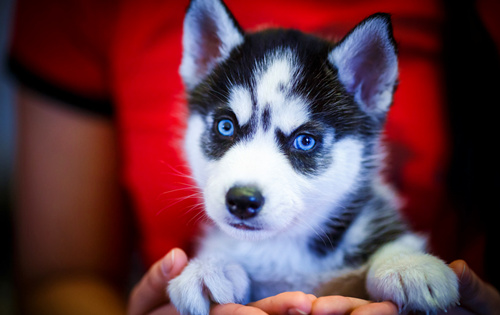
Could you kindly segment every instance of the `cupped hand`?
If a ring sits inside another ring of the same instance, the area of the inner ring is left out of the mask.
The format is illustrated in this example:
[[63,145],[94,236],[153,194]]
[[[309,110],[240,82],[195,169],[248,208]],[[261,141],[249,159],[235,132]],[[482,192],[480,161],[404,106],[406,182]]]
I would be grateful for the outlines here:
[[[310,314],[314,315],[333,314],[363,314],[394,315],[398,314],[397,306],[390,302],[383,302],[375,303],[370,301],[354,298],[339,296],[316,297],[302,292],[287,292],[245,305],[235,304],[214,305],[211,310],[211,315],[241,314],[250,315],[277,314]],[[170,303],[166,289],[169,281],[181,273],[188,262],[186,254],[180,249],[175,248],[151,267],[132,291],[129,301],[128,310],[128,315],[178,314],[174,306]],[[500,309],[500,293],[490,285],[482,281],[468,266],[463,260],[458,260],[451,263],[450,266],[460,280],[460,305],[451,309],[447,310],[447,315],[475,315],[479,314],[492,315]]]
[[[152,266],[133,289],[129,299],[128,310],[128,315],[161,315],[178,314],[177,310],[170,302],[166,289],[169,281],[179,275],[187,264],[188,260],[187,255],[180,249],[177,248],[172,250],[166,255]],[[281,315],[296,314],[307,314],[311,312],[312,303],[316,298],[315,296],[306,294],[301,292],[287,292],[281,294],[251,303],[247,305],[234,304],[214,305],[211,310],[211,315],[241,314],[250,315],[277,314]]]
[[179,275],[187,264],[188,260],[187,256],[181,249],[175,248],[152,266],[133,289],[130,295],[127,312],[130,315],[142,315],[178,314],[174,306],[170,303],[166,289],[169,281]]
[[300,292],[287,292],[245,305],[233,304],[217,305],[212,308],[211,315],[227,315],[231,314],[258,315],[268,314],[299,315],[305,314],[320,315],[345,315],[349,314],[354,315],[358,314],[371,315],[398,315],[399,313],[396,305],[390,302],[385,302],[375,303],[370,301],[354,298],[339,296],[330,296],[317,298],[313,295],[307,294]]
[[227,315],[231,314],[258,315],[268,314],[285,315],[289,315],[310,314],[312,309],[312,303],[316,298],[314,295],[306,294],[302,292],[286,292],[263,299],[246,305],[234,304],[214,305],[211,311],[211,315]]
[[[334,296],[317,298],[313,295],[300,292],[286,292],[251,303],[247,305],[235,304],[214,305],[211,309],[211,315],[263,315],[267,314],[290,315],[311,314],[315,315],[330,314],[356,314],[362,311],[366,314],[393,315],[398,314],[396,306],[389,302],[375,303],[359,299],[338,296]],[[188,262],[187,255],[180,249],[176,248],[171,251],[151,267],[133,289],[129,299],[128,310],[128,315],[160,315],[179,314],[170,301],[166,290],[169,281],[181,273]]]
[[[166,288],[169,281],[179,275],[187,264],[188,259],[185,253],[180,249],[177,248],[172,250],[149,269],[139,282],[133,289],[129,299],[128,310],[128,315],[159,315],[178,314],[174,306],[170,303]],[[247,305],[235,304],[226,304],[220,305],[214,304],[211,310],[211,315],[231,315],[235,314],[254,315],[275,314],[279,315],[298,314],[311,314],[314,300],[316,300],[316,296],[299,292],[286,292],[251,303]]]
[[340,296],[327,296],[318,298],[313,302],[311,315],[379,315],[397,315],[400,314],[396,305],[388,301],[380,302],[374,302],[356,298]]
[[[480,279],[469,267],[465,261],[461,260],[456,260],[449,265],[459,279],[460,304],[445,311],[440,312],[439,315],[492,315],[499,314],[500,306],[500,293],[494,287]],[[313,315],[333,314],[349,314],[353,315],[360,314],[377,314],[392,315],[399,314],[396,305],[390,302],[373,303],[365,300],[339,296],[318,297],[313,303],[312,312]]]
[[459,281],[460,305],[439,314],[442,315],[492,315],[499,314],[500,310],[500,294],[494,287],[480,279],[469,267],[465,261],[461,260],[456,260],[449,265],[458,277]]

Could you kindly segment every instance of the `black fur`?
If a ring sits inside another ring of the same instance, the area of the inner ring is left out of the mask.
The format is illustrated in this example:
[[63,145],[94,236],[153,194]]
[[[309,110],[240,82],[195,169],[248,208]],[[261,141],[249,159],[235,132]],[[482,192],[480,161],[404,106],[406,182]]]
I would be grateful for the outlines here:
[[311,239],[310,246],[311,250],[319,257],[323,257],[336,250],[343,239],[347,230],[351,227],[353,222],[361,216],[372,218],[367,225],[369,229],[367,238],[355,247],[346,252],[344,258],[346,264],[352,266],[358,266],[364,264],[375,251],[385,244],[396,239],[408,231],[408,228],[398,214],[395,209],[382,198],[376,195],[370,187],[367,185],[348,198],[344,211],[338,216],[331,217],[324,225],[325,233]]
[[[300,76],[296,78],[295,84],[290,90],[308,101],[313,119],[291,135],[286,136],[280,129],[274,131],[281,148],[289,159],[295,170],[303,174],[312,175],[321,173],[332,160],[323,150],[330,147],[333,143],[324,143],[321,135],[327,130],[335,130],[334,140],[337,141],[348,135],[354,135],[367,139],[377,137],[382,124],[374,120],[362,110],[354,101],[353,96],[348,94],[337,78],[337,71],[326,58],[334,47],[333,43],[294,30],[272,29],[252,34],[246,34],[244,43],[233,51],[228,59],[217,66],[189,95],[190,111],[207,116],[212,116],[215,123],[230,112],[228,101],[232,85],[240,85],[251,91],[253,106],[257,106],[255,92],[256,84],[253,72],[256,64],[264,64],[266,56],[277,50],[291,49],[302,67]],[[265,131],[270,127],[270,104],[264,104],[265,108],[262,117],[252,116],[249,122],[242,126],[238,126],[234,114],[231,112],[236,129],[236,135],[229,139],[220,139],[214,129],[207,125],[209,131],[203,135],[202,144],[204,152],[209,159],[219,159],[235,142],[250,140],[260,124]],[[311,152],[297,152],[292,145],[294,137],[300,131],[304,131],[316,137],[317,145]]]
[[264,110],[261,118],[263,130],[266,132],[268,131],[271,125],[271,118],[270,107],[271,106],[267,105]]
[[[238,142],[251,140],[258,128],[271,133],[271,104],[258,104],[265,107],[260,118],[256,116],[257,108],[256,85],[254,74],[256,64],[265,65],[265,58],[277,51],[291,50],[300,67],[300,75],[294,78],[293,85],[289,90],[284,86],[279,86],[280,92],[288,92],[307,100],[311,117],[310,121],[289,134],[277,129],[273,132],[280,149],[287,157],[296,172],[309,176],[321,175],[332,163],[331,148],[338,141],[347,136],[355,136],[365,144],[361,177],[365,179],[359,190],[347,198],[345,210],[339,215],[329,219],[323,226],[325,233],[311,239],[310,248],[319,258],[324,257],[337,249],[347,231],[363,212],[372,211],[380,212],[377,216],[371,215],[370,237],[353,249],[345,253],[345,261],[351,265],[363,264],[381,245],[393,240],[405,232],[406,228],[398,216],[396,210],[371,190],[370,182],[376,170],[374,154],[386,116],[374,118],[361,108],[339,80],[337,70],[328,59],[328,55],[337,44],[294,30],[270,29],[252,34],[245,34],[243,44],[233,50],[229,58],[217,65],[209,75],[191,91],[188,97],[190,111],[209,118],[213,126],[207,126],[207,130],[202,137],[201,145],[207,158],[216,160],[222,158],[227,150]],[[239,126],[235,115],[228,106],[231,89],[235,85],[241,86],[250,91],[253,113],[248,123]],[[301,151],[294,148],[293,144],[295,137],[300,134],[308,134],[316,140],[316,146],[310,151]],[[235,127],[235,135],[231,137],[221,137],[217,131],[217,123],[222,119],[231,119]],[[379,14],[370,18],[381,17],[390,22],[389,15]],[[396,52],[396,45],[389,30],[392,45]]]

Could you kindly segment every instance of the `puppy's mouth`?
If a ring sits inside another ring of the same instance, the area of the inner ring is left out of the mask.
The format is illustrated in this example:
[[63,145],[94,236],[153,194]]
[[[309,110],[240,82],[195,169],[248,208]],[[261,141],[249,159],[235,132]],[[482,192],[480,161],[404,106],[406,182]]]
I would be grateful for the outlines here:
[[241,223],[241,222],[239,223],[229,223],[229,225],[235,228],[240,230],[251,231],[258,231],[262,229],[259,227],[252,226],[245,223]]
[[269,229],[269,227],[265,225],[265,222],[261,222],[261,220],[241,220],[233,218],[226,218],[223,222],[219,221],[219,224],[217,224],[224,232],[233,237],[237,239],[253,241],[262,240],[274,235],[276,231],[273,229]]

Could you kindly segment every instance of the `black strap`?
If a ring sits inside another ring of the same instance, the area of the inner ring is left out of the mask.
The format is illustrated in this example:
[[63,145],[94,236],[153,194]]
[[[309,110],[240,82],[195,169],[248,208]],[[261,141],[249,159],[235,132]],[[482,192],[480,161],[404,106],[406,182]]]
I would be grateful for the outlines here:
[[83,110],[87,112],[108,118],[112,118],[114,115],[114,107],[110,98],[99,98],[82,95],[63,88],[49,81],[37,74],[17,60],[14,56],[10,56],[7,61],[7,65],[10,72],[18,82],[30,89],[61,102],[69,105],[72,107]]

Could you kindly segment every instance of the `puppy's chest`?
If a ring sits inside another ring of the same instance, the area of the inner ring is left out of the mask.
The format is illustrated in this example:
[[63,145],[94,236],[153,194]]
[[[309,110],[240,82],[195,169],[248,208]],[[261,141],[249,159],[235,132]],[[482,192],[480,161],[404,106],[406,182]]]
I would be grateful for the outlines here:
[[236,240],[228,237],[223,234],[217,234],[207,238],[203,247],[203,253],[221,255],[223,260],[239,263],[245,269],[251,281],[251,300],[256,300],[287,291],[302,291],[308,293],[314,293],[318,286],[342,274],[345,269],[342,265],[340,255],[333,254],[327,257],[319,257],[310,251],[306,242],[302,240],[276,239],[256,242]]

